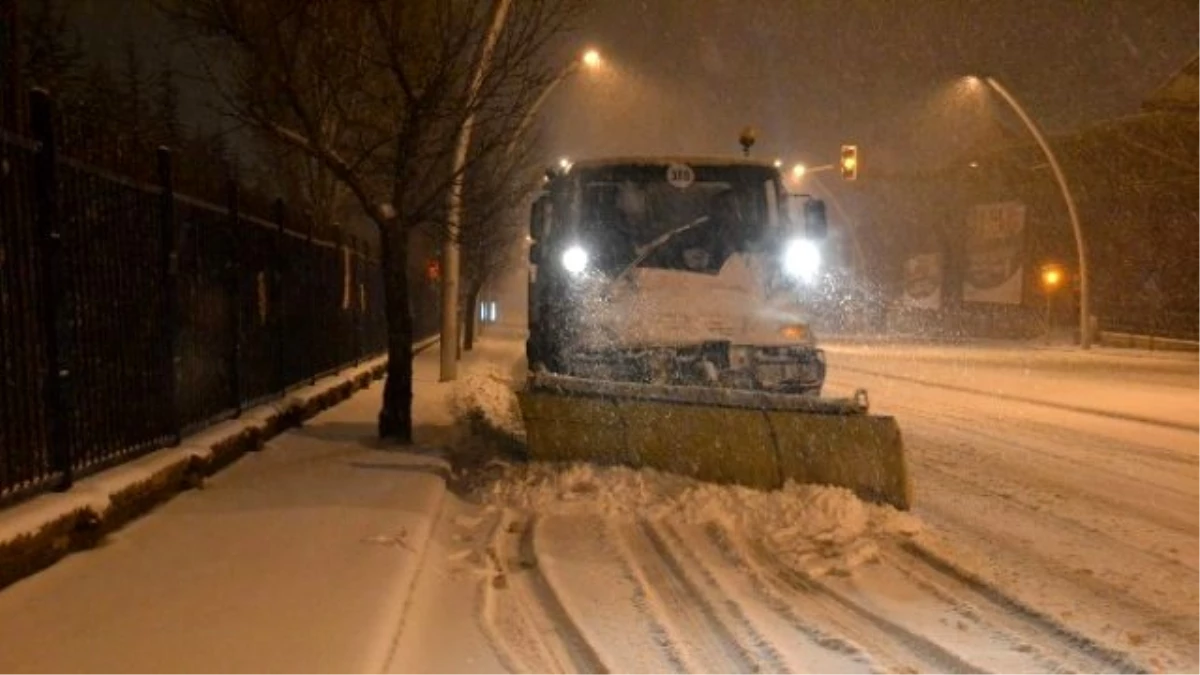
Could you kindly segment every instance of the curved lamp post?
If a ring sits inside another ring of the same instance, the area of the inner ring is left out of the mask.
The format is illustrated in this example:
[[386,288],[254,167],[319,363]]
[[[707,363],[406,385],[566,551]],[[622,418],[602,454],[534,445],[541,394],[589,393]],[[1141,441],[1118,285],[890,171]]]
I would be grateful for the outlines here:
[[[1022,120],[1041,148],[1047,158],[1066,204],[1073,230],[1077,248],[1079,275],[1080,301],[1079,311],[1080,337],[1080,349],[1090,349],[1091,344],[1089,287],[1086,248],[1075,203],[1055,154],[1043,136],[1039,128],[1007,89],[992,77],[986,77],[981,80],[998,93]],[[970,81],[979,82],[981,78],[971,77]]]
[[577,58],[569,62],[545,87],[528,109],[506,147],[506,151],[510,154],[528,129],[542,106],[559,84],[583,68],[596,71],[604,65],[603,57],[597,49],[587,49]]

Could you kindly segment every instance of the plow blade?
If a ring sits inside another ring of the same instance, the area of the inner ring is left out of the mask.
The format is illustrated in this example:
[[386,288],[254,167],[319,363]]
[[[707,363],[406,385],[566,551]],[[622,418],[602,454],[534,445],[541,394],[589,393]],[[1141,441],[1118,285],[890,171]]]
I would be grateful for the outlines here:
[[761,489],[778,489],[787,481],[845,487],[864,499],[908,509],[912,502],[900,431],[893,417],[867,414],[865,395],[851,399],[830,399],[700,387],[654,386],[538,374],[530,377],[525,389],[518,394],[531,458],[543,461],[574,461],[652,468],[712,482],[740,484]]

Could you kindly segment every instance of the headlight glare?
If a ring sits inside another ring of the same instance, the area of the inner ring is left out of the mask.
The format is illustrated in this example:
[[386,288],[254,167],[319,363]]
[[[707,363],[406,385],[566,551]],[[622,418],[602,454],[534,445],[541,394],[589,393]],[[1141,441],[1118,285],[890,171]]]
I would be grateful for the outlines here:
[[807,283],[812,282],[817,276],[821,263],[821,253],[814,242],[804,239],[797,239],[789,242],[784,250],[783,263],[784,270],[789,276],[800,279]]
[[584,272],[587,267],[589,260],[589,256],[586,250],[578,245],[572,245],[563,252],[562,259],[562,265],[567,272],[573,275],[578,275]]

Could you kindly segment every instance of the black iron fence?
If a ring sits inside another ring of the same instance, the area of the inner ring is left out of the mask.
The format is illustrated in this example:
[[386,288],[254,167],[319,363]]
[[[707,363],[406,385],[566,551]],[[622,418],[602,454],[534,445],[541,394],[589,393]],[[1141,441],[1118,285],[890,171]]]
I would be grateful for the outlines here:
[[77,151],[46,94],[31,97],[28,135],[0,131],[0,503],[71,484],[76,477],[178,441],[183,434],[386,348],[382,274],[366,245],[290,215],[282,201],[266,204],[221,175],[224,195],[184,195],[170,151],[163,148],[138,158],[148,170],[126,171]]

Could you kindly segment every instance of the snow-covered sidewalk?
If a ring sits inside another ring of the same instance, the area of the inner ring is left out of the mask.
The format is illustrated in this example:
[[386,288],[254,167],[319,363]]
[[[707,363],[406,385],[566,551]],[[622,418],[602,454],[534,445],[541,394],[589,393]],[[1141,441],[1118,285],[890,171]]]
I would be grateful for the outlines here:
[[[389,658],[411,586],[445,495],[449,467],[432,448],[449,439],[454,419],[447,396],[453,386],[437,383],[437,349],[431,349],[415,359],[417,443],[430,452],[410,452],[381,448],[373,437],[382,381],[280,436],[205,482],[203,489],[187,492],[107,538],[98,548],[69,556],[52,567],[0,592],[0,671],[107,672],[360,672],[381,670]],[[481,359],[468,355],[463,367],[465,374]]]

